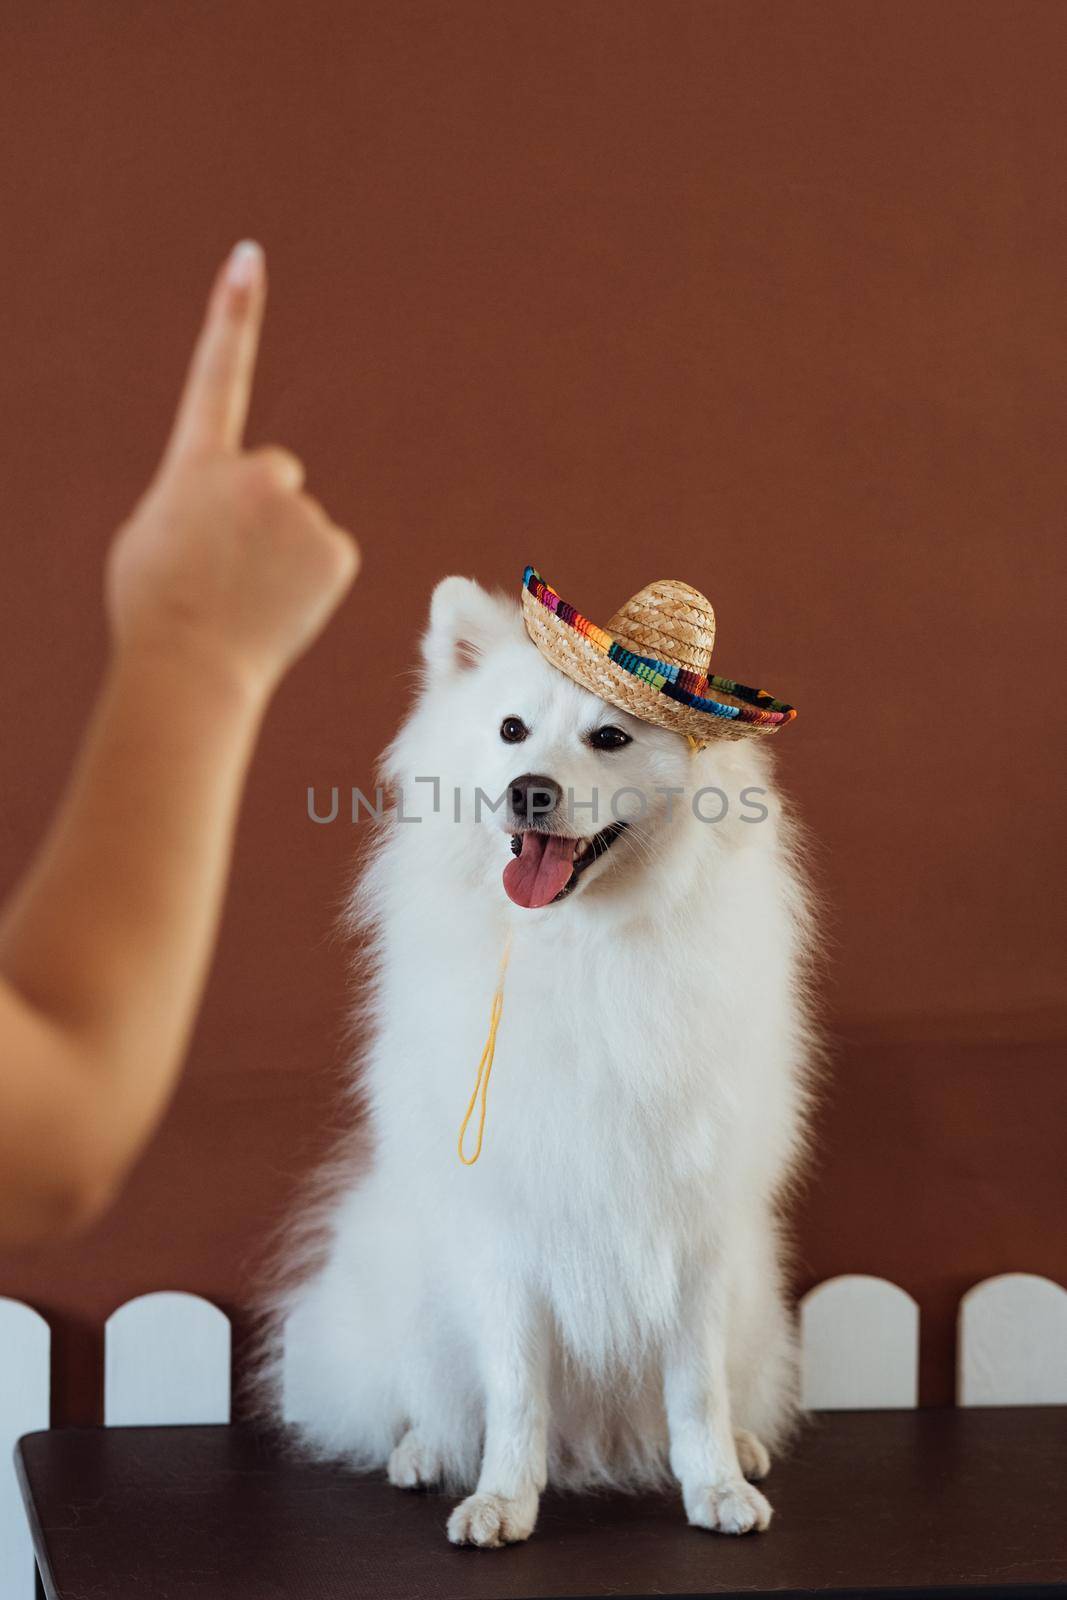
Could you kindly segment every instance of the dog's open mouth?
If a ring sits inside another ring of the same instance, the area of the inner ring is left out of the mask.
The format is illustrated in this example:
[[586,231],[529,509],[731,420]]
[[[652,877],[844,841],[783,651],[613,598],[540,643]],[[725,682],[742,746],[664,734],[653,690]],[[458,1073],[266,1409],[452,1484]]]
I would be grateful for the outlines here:
[[583,839],[531,830],[512,835],[511,848],[516,859],[508,863],[503,875],[503,885],[508,896],[515,904],[528,908],[540,908],[560,900],[573,891],[582,873],[607,852],[625,829],[628,824],[615,822],[590,838]]

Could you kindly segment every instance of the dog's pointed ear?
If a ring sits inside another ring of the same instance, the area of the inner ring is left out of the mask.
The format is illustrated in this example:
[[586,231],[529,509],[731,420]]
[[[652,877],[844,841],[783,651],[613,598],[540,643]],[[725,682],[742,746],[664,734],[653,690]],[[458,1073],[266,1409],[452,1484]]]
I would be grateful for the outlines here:
[[476,666],[489,647],[508,637],[516,629],[517,611],[513,604],[485,590],[474,580],[451,575],[438,582],[431,599],[429,624],[422,640],[422,653],[430,672],[443,674],[466,671]]

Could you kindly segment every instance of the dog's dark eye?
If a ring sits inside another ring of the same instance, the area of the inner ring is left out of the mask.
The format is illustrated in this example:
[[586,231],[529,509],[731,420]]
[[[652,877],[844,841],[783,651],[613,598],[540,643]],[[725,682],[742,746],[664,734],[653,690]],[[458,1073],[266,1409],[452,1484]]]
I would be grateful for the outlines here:
[[590,736],[588,742],[593,748],[601,750],[617,750],[631,743],[631,737],[621,729],[611,725],[596,728]]
[[524,741],[528,736],[529,730],[523,721],[518,717],[510,716],[504,719],[501,725],[500,736],[506,743],[518,743]]

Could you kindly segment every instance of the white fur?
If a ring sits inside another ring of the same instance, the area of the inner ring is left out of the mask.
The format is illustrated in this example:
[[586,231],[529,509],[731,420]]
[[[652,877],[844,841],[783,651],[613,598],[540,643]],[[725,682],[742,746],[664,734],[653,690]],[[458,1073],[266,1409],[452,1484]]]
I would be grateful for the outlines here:
[[[285,1405],[307,1447],[365,1468],[386,1468],[399,1486],[433,1481],[472,1491],[448,1524],[452,1540],[492,1546],[530,1535],[543,1485],[632,1487],[677,1478],[691,1522],[730,1533],[766,1526],[771,1508],[744,1476],[762,1477],[796,1410],[794,1332],[783,1294],[778,1204],[802,1147],[808,1036],[798,995],[809,935],[788,827],[772,792],[766,821],[742,820],[745,787],[771,791],[768,754],[760,741],[718,741],[696,755],[680,735],[635,720],[574,684],[545,661],[526,638],[516,606],[453,577],[434,592],[421,694],[385,759],[383,771],[421,822],[385,821],[352,911],[372,943],[372,1042],[358,1073],[373,1145],[368,1172],[342,1160],[313,1219],[324,1240],[274,1307],[276,1330],[292,1316]],[[600,820],[576,809],[574,831],[590,835],[612,818],[604,809],[615,789],[636,786],[651,805],[562,902],[534,911],[511,905],[500,884],[511,853],[503,812],[472,817],[475,785],[494,798],[520,772],[547,773],[581,800],[600,790]],[[457,1130],[474,1083],[507,930],[514,936],[480,1162],[468,1169],[456,1157]],[[718,824],[694,816],[692,793],[713,785],[726,792],[731,810]],[[601,722],[625,728],[634,742],[612,753],[588,748],[584,735]],[[525,744],[504,744],[498,731],[505,716],[520,716],[532,730]],[[441,778],[439,813],[433,807],[429,775]],[[463,794],[463,821],[453,820],[454,788]],[[283,1383],[276,1335],[275,1394]]]

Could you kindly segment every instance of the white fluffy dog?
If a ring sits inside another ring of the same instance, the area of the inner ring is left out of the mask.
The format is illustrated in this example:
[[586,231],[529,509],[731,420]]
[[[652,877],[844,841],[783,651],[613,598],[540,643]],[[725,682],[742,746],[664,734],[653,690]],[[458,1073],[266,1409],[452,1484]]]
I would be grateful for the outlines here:
[[[809,1041],[799,994],[809,937],[803,896],[762,740],[717,741],[695,754],[684,737],[616,710],[552,667],[526,637],[517,607],[462,578],[447,578],[434,592],[420,696],[383,763],[407,821],[390,812],[352,907],[371,944],[373,1038],[355,1084],[368,1113],[372,1152],[366,1172],[351,1154],[331,1170],[326,1201],[311,1214],[316,1251],[289,1250],[300,1281],[275,1302],[274,1402],[310,1449],[364,1468],[385,1467],[396,1486],[446,1485],[466,1493],[447,1523],[450,1540],[490,1547],[530,1536],[544,1485],[639,1487],[675,1477],[691,1524],[731,1534],[766,1528],[772,1509],[756,1486],[796,1414],[795,1345],[783,1287],[778,1203],[802,1148]],[[503,951],[511,940],[482,1157],[471,1167],[457,1158],[457,1131],[475,1082]]]

